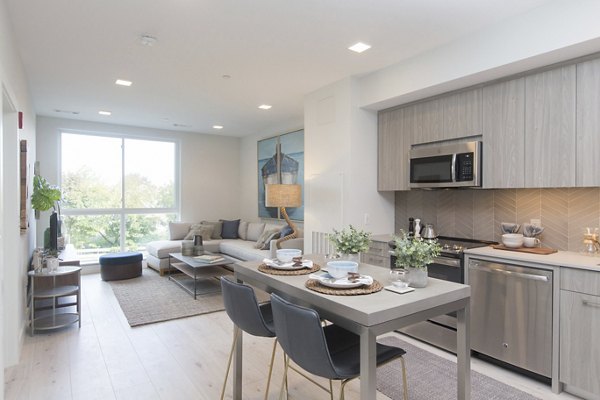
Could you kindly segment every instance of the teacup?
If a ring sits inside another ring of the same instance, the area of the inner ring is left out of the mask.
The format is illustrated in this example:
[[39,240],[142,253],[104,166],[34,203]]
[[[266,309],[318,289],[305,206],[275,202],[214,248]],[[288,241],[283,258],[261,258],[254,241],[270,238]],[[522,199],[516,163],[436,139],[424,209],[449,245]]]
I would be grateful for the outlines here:
[[358,263],[351,261],[331,261],[327,263],[327,270],[330,276],[336,279],[341,279],[347,277],[349,272],[358,273]]
[[290,262],[292,261],[294,257],[298,257],[302,255],[302,251],[298,249],[278,249],[276,252],[277,259],[281,262],[284,263]]
[[523,240],[523,245],[528,248],[535,247],[539,246],[541,242],[540,240],[534,237],[524,237]]
[[518,248],[522,246],[523,244],[523,240],[524,238],[522,234],[510,233],[512,234],[503,234],[502,237],[502,242],[506,247],[513,248]]

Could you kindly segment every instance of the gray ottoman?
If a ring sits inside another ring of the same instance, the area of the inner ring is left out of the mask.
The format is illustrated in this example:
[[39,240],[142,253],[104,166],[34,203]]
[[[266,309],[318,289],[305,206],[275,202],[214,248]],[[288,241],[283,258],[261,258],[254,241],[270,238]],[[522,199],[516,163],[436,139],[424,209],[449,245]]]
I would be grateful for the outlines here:
[[140,252],[124,252],[122,253],[112,253],[104,255],[99,258],[101,277],[103,281],[120,280],[129,279],[141,276],[142,274],[142,261],[143,257]]

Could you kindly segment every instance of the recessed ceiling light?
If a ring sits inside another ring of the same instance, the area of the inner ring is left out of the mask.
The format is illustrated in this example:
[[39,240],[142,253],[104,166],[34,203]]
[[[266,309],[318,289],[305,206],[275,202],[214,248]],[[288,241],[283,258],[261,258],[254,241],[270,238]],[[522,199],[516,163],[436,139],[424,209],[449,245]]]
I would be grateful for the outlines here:
[[219,125],[213,125],[212,127],[213,129],[217,129],[218,130],[223,129],[223,126]]
[[109,111],[100,110],[99,112],[98,110],[98,114],[105,116],[110,116],[112,113]]
[[126,86],[128,87],[132,85],[132,82],[127,80],[117,79],[115,82],[116,85]]
[[347,48],[350,50],[359,53],[361,53],[371,48],[371,46],[367,44],[360,42],[359,42]]
[[267,110],[272,108],[272,106],[267,104],[263,104],[257,107],[260,109]]

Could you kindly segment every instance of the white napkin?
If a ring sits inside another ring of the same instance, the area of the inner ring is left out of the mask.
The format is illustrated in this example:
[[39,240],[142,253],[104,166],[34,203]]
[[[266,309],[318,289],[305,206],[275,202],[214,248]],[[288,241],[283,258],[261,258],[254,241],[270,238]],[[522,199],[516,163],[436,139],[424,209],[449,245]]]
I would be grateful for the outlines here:
[[[287,263],[283,263],[276,259],[275,260],[266,258],[262,260],[265,265],[276,268],[290,268],[294,267],[294,263],[295,262],[291,261]],[[309,260],[302,260],[302,267],[305,268],[309,268],[309,269],[313,267],[313,261]]]
[[[319,281],[329,281],[334,280],[332,281],[346,282],[350,282],[348,277],[337,279],[333,278],[328,274],[318,273],[314,273],[309,275],[309,279],[315,279]],[[359,282],[366,285],[371,285],[373,282],[373,277],[366,275],[362,275],[351,282]]]

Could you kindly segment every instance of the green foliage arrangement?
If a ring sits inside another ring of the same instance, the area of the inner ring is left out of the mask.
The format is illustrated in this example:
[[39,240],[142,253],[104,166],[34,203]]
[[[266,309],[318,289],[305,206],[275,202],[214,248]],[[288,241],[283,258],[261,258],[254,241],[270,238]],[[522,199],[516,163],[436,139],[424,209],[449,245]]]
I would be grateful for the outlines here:
[[405,232],[401,230],[401,235],[394,237],[396,247],[394,250],[394,254],[396,257],[396,267],[415,268],[419,268],[424,269],[429,264],[440,254],[442,248],[437,241],[424,240],[421,238],[417,238],[409,237]]
[[349,228],[338,231],[334,229],[334,233],[329,236],[329,239],[339,253],[346,254],[354,254],[365,251],[369,248],[371,233],[356,229],[353,225],[349,225]]
[[38,175],[34,175],[33,190],[31,198],[32,209],[40,211],[46,211],[50,209],[54,209],[57,202],[61,200],[61,191],[57,186],[49,184],[48,180]]

